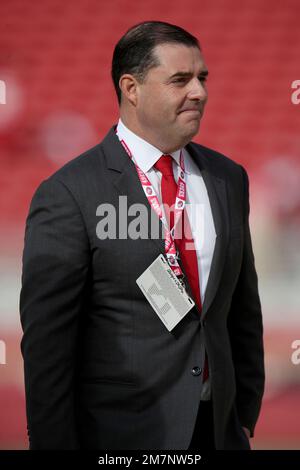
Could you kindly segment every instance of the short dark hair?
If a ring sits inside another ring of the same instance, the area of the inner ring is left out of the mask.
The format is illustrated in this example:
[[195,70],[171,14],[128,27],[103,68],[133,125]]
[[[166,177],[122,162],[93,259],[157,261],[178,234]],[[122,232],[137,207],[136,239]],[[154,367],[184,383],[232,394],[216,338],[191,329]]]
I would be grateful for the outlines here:
[[153,53],[154,48],[158,45],[168,43],[176,43],[185,45],[189,47],[197,47],[200,51],[200,45],[197,39],[191,34],[178,26],[164,22],[158,21],[147,21],[135,25],[128,30],[118,42],[115,47],[113,55],[111,75],[117,95],[119,104],[121,103],[121,90],[119,86],[119,81],[121,76],[126,73],[133,74],[141,83],[144,79],[149,69],[159,65],[158,60]]

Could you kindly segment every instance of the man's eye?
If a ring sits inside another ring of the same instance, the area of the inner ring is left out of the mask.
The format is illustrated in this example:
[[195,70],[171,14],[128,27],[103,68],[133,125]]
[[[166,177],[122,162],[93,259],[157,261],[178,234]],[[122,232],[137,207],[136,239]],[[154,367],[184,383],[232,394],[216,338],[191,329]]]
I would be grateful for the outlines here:
[[174,83],[183,83],[187,80],[185,78],[182,78],[174,80]]
[[207,77],[205,76],[200,76],[198,77],[199,81],[204,82],[208,81],[207,80]]

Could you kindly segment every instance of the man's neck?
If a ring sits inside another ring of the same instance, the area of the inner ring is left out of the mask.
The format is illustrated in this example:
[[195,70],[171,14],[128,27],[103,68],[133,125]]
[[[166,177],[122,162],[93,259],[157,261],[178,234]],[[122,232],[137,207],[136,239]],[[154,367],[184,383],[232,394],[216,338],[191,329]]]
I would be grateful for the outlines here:
[[127,119],[126,116],[121,113],[120,118],[124,126],[136,135],[150,144],[158,149],[164,154],[169,154],[174,152],[185,146],[187,144],[181,145],[176,145],[172,146],[168,145],[168,146],[159,141],[159,139],[156,139],[147,133],[146,133],[135,123],[130,120]]

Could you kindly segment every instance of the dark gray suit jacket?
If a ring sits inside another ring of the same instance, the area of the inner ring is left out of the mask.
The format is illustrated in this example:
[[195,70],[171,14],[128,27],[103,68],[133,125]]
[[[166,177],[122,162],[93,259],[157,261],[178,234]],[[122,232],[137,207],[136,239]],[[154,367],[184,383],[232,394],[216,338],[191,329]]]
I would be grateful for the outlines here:
[[95,228],[100,219],[96,209],[100,204],[111,203],[119,216],[119,196],[127,196],[127,204],[141,203],[147,207],[149,219],[152,211],[144,194],[134,166],[118,140],[113,127],[101,143],[70,162],[41,184],[34,195],[27,220],[23,261],[22,288],[20,302],[21,320],[24,332],[21,346],[24,359],[27,412],[30,449],[66,449],[87,448],[110,449],[187,449],[191,440],[200,398],[202,377],[193,373],[194,366],[203,367],[204,344],[208,355],[213,402],[216,448],[221,449],[239,449],[249,447],[241,426],[246,426],[253,432],[260,408],[264,385],[264,371],[261,310],[248,223],[249,208],[248,179],[244,169],[223,155],[192,142],[186,147],[200,169],[209,195],[217,237],[202,314],[194,307],[171,332],[167,330],[144,297],[135,281],[164,249],[163,234],[157,239],[98,239]]

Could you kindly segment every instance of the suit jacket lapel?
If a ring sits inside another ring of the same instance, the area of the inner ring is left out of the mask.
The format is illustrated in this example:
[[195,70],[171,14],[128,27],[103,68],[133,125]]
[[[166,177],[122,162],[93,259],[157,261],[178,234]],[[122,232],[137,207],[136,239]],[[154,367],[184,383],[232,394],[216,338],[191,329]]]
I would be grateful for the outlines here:
[[[157,221],[157,216],[152,209],[144,192],[141,184],[134,164],[127,154],[115,133],[114,126],[101,143],[106,158],[107,166],[111,171],[112,177],[112,181],[118,192],[118,196],[127,196],[127,206],[129,207],[133,204],[142,204],[151,211],[151,219],[156,220],[160,229],[154,233],[164,234],[164,229],[160,220]],[[164,254],[164,240],[163,236],[156,238],[152,237],[150,220],[150,216],[148,219],[148,239],[151,239],[157,246],[160,252]]]
[[199,167],[208,192],[216,233],[216,239],[212,262],[207,285],[203,304],[201,318],[204,318],[217,292],[223,269],[226,255],[228,240],[228,209],[226,185],[225,180],[214,173],[212,166],[208,158],[204,155],[199,153],[198,147],[194,147],[192,143],[187,146],[187,150]]

